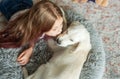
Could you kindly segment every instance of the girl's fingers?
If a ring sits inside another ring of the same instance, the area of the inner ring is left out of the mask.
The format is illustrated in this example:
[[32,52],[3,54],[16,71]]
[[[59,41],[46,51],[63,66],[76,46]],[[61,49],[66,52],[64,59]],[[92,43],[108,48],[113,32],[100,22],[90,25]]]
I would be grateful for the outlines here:
[[24,56],[25,53],[21,53],[18,57],[17,59],[19,59]]
[[23,58],[17,60],[20,65],[24,65],[28,63],[28,60],[26,60]]
[[24,59],[20,58],[16,60],[19,62],[24,61],[22,60]]
[[19,64],[21,65],[25,65],[27,63],[24,61],[20,61]]

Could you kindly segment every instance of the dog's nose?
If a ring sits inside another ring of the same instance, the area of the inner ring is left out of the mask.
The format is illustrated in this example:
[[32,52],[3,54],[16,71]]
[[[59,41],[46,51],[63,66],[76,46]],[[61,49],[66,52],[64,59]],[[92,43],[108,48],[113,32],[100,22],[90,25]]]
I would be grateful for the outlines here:
[[56,39],[56,42],[59,44],[61,44],[61,41],[58,39]]

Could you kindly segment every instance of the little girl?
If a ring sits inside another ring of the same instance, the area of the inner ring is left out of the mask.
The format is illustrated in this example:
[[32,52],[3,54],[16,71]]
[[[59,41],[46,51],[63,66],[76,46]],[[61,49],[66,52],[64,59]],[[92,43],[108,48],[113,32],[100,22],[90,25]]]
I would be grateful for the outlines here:
[[[0,4],[0,10],[3,14],[9,20],[7,25],[7,27],[3,30],[0,31],[0,54],[2,57],[2,53],[6,53],[5,50],[12,49],[17,49],[23,47],[27,45],[28,47],[27,49],[20,53],[16,60],[17,60],[20,65],[26,65],[28,62],[32,54],[34,46],[35,46],[36,42],[37,42],[46,36],[50,36],[54,37],[61,33],[62,32],[63,24],[64,24],[63,15],[61,9],[53,3],[49,1],[45,1],[45,0],[39,2],[31,7],[31,4],[28,3],[32,0],[6,0],[4,1],[9,1],[9,3],[4,6],[3,7],[4,0],[3,0]],[[5,65],[10,68],[10,65],[8,65],[4,63],[3,64],[1,59],[0,61],[0,69],[2,69],[0,73],[0,78],[5,79],[11,78],[12,79],[23,79],[19,77],[20,73],[15,74],[14,73],[12,74],[11,73],[15,71],[8,72],[10,71],[4,71],[5,69]],[[21,2],[22,5],[19,6],[23,7],[15,10],[13,9],[14,7],[18,8],[14,5],[11,5],[12,9],[11,9],[9,5],[9,8],[10,9],[15,11],[8,11],[7,11],[6,7],[8,6],[10,2],[11,1],[11,3],[15,1],[15,2],[19,2],[17,5],[21,3],[18,1],[22,1]],[[11,20],[10,19],[9,21],[10,17],[19,10],[25,9],[26,8],[30,8],[30,9],[22,13],[18,16],[15,18]],[[26,3],[27,7],[24,7],[23,4]],[[15,76],[15,78],[12,78],[12,76],[14,74]],[[3,75],[7,73],[9,75],[5,76],[7,75]],[[19,53],[20,51],[19,52],[17,51],[16,53]],[[5,12],[5,11],[6,10],[8,13]],[[5,9],[4,11],[3,9],[5,8]],[[6,51],[9,52],[11,51]],[[3,69],[3,73],[2,71]],[[12,65],[11,66],[12,68]]]

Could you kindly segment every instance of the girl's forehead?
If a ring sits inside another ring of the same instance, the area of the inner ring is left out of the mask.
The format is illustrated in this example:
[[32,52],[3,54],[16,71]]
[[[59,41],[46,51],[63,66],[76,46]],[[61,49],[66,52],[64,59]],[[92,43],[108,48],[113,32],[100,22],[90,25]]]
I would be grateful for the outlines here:
[[54,22],[53,28],[59,26],[63,23],[63,18],[61,17],[57,19],[56,18],[55,24]]

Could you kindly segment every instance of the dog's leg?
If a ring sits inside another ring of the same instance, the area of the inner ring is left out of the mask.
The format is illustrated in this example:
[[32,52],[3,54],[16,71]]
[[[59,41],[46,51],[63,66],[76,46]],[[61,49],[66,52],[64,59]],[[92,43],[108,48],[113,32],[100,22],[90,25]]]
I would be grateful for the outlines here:
[[24,78],[25,79],[28,77],[28,73],[26,68],[24,67],[22,67]]
[[80,72],[81,74],[81,71],[86,60],[89,52],[91,48],[91,44],[89,42],[87,43],[79,43],[79,44],[77,48],[74,53],[77,54],[78,52],[80,60],[76,60],[80,62],[78,63],[79,65],[78,64]]

